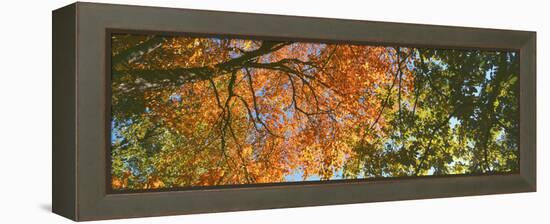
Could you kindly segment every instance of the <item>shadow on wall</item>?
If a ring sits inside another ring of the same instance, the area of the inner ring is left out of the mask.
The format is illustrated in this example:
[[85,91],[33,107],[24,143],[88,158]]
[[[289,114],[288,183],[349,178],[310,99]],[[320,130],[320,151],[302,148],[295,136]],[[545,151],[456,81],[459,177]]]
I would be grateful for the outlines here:
[[49,213],[52,211],[52,205],[50,204],[40,204],[39,207],[40,209]]

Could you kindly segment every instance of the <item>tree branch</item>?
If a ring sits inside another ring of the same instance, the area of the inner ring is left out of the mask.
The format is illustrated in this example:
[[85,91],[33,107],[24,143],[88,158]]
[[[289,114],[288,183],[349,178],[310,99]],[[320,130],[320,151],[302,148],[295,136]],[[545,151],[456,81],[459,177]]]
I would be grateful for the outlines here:
[[127,49],[112,57],[111,60],[112,65],[115,65],[123,63],[131,63],[137,60],[146,54],[154,50],[162,45],[166,40],[166,38],[162,37],[155,36],[140,44],[134,47]]

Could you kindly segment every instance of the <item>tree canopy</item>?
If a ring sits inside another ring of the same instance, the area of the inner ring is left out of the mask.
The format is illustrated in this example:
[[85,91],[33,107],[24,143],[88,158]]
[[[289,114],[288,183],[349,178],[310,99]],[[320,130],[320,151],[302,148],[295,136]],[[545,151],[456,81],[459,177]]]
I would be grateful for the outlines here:
[[118,34],[112,36],[111,76],[112,82],[111,172],[113,189],[145,189],[280,182],[310,180],[354,179],[359,178],[518,172],[519,168],[519,70],[518,55],[514,52],[416,48],[393,46],[379,46],[176,36]]

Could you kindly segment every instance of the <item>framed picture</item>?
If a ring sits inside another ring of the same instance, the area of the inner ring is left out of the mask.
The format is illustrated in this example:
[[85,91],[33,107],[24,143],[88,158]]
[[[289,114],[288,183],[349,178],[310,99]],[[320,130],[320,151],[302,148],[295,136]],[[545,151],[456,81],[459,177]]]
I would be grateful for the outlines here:
[[534,32],[346,20],[86,3],[77,3],[53,11],[53,211],[74,221],[321,205],[524,192],[536,191],[536,36]]

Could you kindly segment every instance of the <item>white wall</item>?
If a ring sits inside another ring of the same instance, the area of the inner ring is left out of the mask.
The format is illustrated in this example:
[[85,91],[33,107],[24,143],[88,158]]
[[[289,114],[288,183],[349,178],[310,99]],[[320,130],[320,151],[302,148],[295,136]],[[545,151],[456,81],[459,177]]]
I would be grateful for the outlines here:
[[[548,70],[550,35],[549,12],[543,1],[524,0],[520,1],[454,1],[386,0],[367,1],[339,0],[326,1],[284,0],[224,0],[150,1],[140,0],[112,0],[111,3],[133,4],[233,11],[371,20],[528,30],[538,31],[538,41],[538,186],[539,192],[533,193],[438,199],[286,209],[136,219],[112,221],[106,223],[285,223],[290,221],[308,223],[381,222],[398,223],[540,223],[549,221],[550,185],[547,171],[550,167],[549,148],[550,121],[545,115],[550,113],[550,98],[545,98],[550,94]],[[72,3],[66,0],[21,1],[2,1],[0,8],[1,23],[0,46],[0,217],[0,223],[69,223],[66,219],[50,213],[51,203],[51,10]]]

